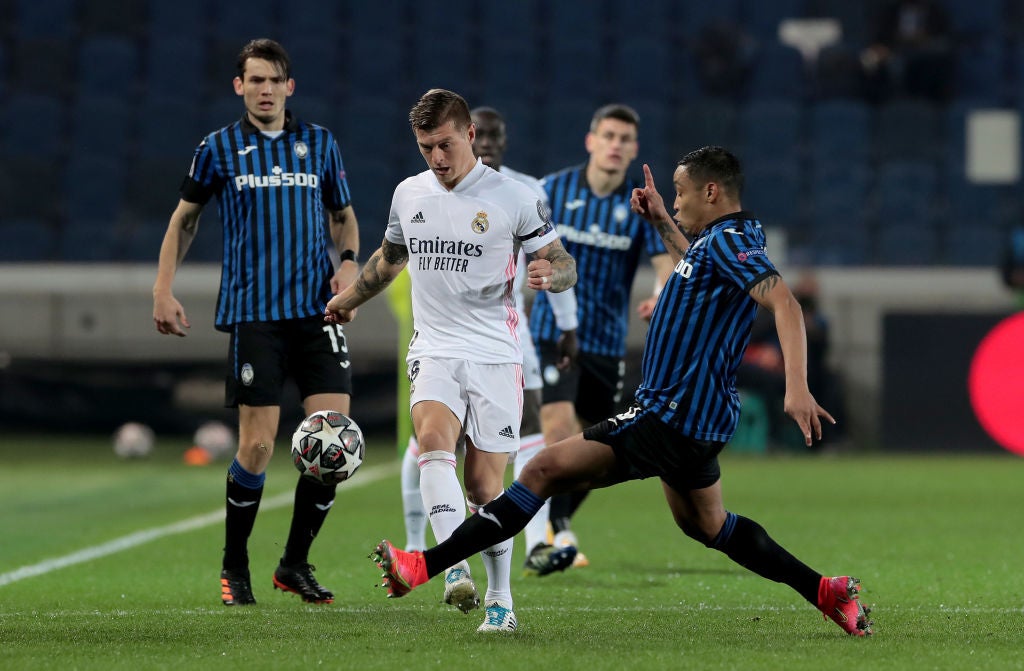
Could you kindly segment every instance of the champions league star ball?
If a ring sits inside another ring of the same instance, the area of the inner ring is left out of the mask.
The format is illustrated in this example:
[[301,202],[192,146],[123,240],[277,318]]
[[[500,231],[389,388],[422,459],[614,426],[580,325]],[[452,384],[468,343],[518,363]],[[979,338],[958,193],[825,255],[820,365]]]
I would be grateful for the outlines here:
[[154,433],[151,428],[144,424],[137,422],[128,422],[119,427],[113,435],[113,448],[116,455],[122,459],[141,458],[149,456],[154,446]]
[[350,479],[362,463],[365,453],[365,442],[361,430],[353,420],[340,412],[322,410],[312,414],[302,421],[292,436],[291,452],[294,464],[301,474],[326,485],[333,485]]

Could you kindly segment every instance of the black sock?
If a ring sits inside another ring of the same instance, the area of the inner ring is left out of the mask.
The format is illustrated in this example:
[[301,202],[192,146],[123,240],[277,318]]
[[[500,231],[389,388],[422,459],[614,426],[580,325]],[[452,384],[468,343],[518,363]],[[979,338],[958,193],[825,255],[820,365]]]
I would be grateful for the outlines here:
[[557,533],[571,529],[571,518],[589,494],[589,490],[583,491],[576,491],[560,495],[552,496],[550,500],[551,503],[549,517],[552,527],[553,532]]
[[281,563],[290,566],[308,563],[308,554],[313,541],[321,528],[334,501],[337,485],[326,486],[300,475],[296,486],[292,519],[289,533]]
[[723,552],[735,562],[761,576],[771,580],[789,585],[812,604],[817,605],[818,586],[821,576],[796,558],[774,541],[760,525],[752,520],[729,512],[726,521],[719,535],[707,545]]
[[243,486],[239,481],[235,474],[229,471],[226,487],[225,543],[222,568],[234,570],[248,570],[247,542],[254,525],[263,491],[262,476],[259,476],[259,486],[255,488]]
[[514,536],[526,526],[543,504],[544,500],[539,498],[516,481],[500,496],[481,508],[458,527],[446,541],[425,551],[424,555],[428,576],[432,577],[463,560],[496,544]]

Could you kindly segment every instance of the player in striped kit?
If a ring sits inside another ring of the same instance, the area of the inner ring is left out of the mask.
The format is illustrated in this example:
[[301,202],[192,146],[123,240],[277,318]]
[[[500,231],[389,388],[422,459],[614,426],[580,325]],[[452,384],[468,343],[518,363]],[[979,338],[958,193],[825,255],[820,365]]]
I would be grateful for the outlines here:
[[645,164],[645,187],[634,189],[630,207],[657,228],[676,264],[655,308],[643,353],[642,380],[631,408],[541,451],[506,491],[455,530],[447,541],[421,553],[400,551],[385,539],[375,548],[375,559],[382,568],[389,596],[400,597],[457,560],[519,531],[550,495],[569,491],[611,486],[629,480],[658,477],[675,522],[684,533],[765,578],[788,585],[849,634],[861,637],[872,633],[867,609],[860,603],[858,580],[849,576],[830,577],[818,573],[782,548],[757,522],[724,509],[718,455],[737,428],[740,406],[734,375],[749,340],[750,326],[759,305],[772,312],[785,358],[786,380],[785,409],[801,429],[807,446],[821,437],[821,420],[835,421],[813,398],[806,383],[806,339],[801,308],[766,254],[764,234],[758,219],[741,208],[742,170],[736,157],[720,147],[705,147],[685,155],[674,173],[675,218],[670,217]]
[[[640,316],[649,319],[658,289],[668,279],[672,264],[661,241],[651,228],[630,210],[631,191],[639,185],[626,174],[638,151],[639,116],[630,106],[612,103],[595,111],[584,143],[589,155],[587,163],[546,176],[542,182],[552,208],[552,217],[567,250],[577,261],[579,279],[575,288],[578,305],[578,356],[568,370],[556,365],[562,354],[557,344],[562,333],[553,315],[559,310],[557,297],[540,294],[534,304],[529,325],[540,354],[544,383],[541,415],[545,442],[550,445],[621,409],[631,290],[641,258],[647,255],[657,275],[655,293],[639,306]],[[555,548],[576,547],[577,539],[570,527],[570,519],[586,495],[585,490],[552,498],[550,517]],[[566,568],[557,555],[543,552],[530,559],[538,576]],[[586,565],[586,557],[577,553],[574,565]]]
[[[171,284],[195,234],[204,205],[216,195],[223,227],[224,257],[214,325],[230,335],[225,405],[238,408],[240,445],[227,475],[225,542],[221,575],[221,601],[228,606],[253,604],[247,544],[254,524],[279,423],[282,386],[287,375],[295,378],[306,414],[325,409],[349,414],[351,379],[345,335],[341,325],[325,326],[321,315],[329,297],[352,282],[357,274],[358,227],[338,146],[330,130],[295,118],[284,105],[295,89],[285,48],[269,39],[248,42],[238,56],[234,91],[243,99],[245,112],[241,119],[206,136],[198,146],[162,244],[154,292],[154,320],[159,333],[185,336],[190,325],[183,306],[174,296]],[[307,553],[333,502],[335,490],[299,476],[290,532],[272,583],[276,588],[299,594],[306,602],[331,603],[334,595],[315,580]],[[332,245],[341,257],[335,272],[329,250]]]
[[[560,244],[542,200],[526,186],[484,165],[473,153],[475,131],[465,99],[449,90],[433,89],[424,94],[410,112],[410,122],[428,170],[402,181],[395,190],[383,245],[370,257],[355,283],[329,301],[324,318],[330,323],[346,323],[354,317],[357,307],[385,289],[404,268],[411,274],[414,331],[407,356],[413,424],[420,448],[419,467],[423,501],[435,538],[442,541],[465,520],[466,506],[482,506],[501,493],[510,452],[518,451],[523,399],[523,356],[517,335],[518,315],[513,285],[520,247],[529,255],[527,287],[562,292],[575,283],[575,263]],[[480,547],[488,578],[482,632],[505,632],[517,629],[510,584],[512,539]],[[445,567],[445,601],[466,613],[478,606],[479,596],[464,559]],[[465,500],[457,477],[455,451],[461,435],[465,437]]]

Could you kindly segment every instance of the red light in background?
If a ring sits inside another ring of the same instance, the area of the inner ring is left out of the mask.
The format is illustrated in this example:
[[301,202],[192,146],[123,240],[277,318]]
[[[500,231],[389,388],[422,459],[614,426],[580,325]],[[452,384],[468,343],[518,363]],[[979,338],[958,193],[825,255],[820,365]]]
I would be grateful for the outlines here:
[[977,419],[986,432],[1004,448],[1024,457],[1024,313],[1009,317],[997,324],[983,339],[975,351],[969,371],[968,388],[971,403]]

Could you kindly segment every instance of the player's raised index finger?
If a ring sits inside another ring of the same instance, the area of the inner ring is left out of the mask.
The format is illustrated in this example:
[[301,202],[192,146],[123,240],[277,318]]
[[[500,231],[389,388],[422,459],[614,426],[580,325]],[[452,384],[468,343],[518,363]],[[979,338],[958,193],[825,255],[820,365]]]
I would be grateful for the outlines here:
[[654,188],[654,182],[652,173],[647,163],[643,164],[643,170],[645,181],[645,188]]

